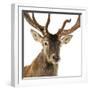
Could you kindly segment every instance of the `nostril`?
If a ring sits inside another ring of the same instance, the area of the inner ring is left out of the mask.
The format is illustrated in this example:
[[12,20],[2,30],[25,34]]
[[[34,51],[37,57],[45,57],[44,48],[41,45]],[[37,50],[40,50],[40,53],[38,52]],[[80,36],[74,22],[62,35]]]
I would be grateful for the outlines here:
[[59,59],[59,57],[54,55],[52,58],[55,59]]
[[56,59],[55,55],[54,57],[53,55],[53,59]]

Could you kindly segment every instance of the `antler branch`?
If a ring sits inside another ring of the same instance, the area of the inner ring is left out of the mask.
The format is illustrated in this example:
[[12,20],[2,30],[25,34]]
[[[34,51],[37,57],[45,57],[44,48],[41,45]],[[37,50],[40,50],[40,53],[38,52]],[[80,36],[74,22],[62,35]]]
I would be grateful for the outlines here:
[[71,22],[71,18],[70,20],[66,19],[68,20],[65,20],[61,28],[59,29],[58,34],[62,32],[66,24],[67,23]]
[[[80,15],[79,15],[77,20],[74,26],[73,25],[70,29],[64,30],[64,28],[60,31],[59,32],[60,36],[69,34],[73,32],[80,27]],[[62,26],[65,26],[65,22],[64,25]],[[66,22],[67,22],[67,21],[66,20]]]
[[42,26],[39,24],[38,23],[35,18],[34,15],[34,13],[32,13],[32,17],[33,21],[37,27],[39,27],[42,31],[44,28],[44,26]]
[[46,27],[45,25],[46,29],[47,29],[50,22],[50,12],[48,15],[47,23],[46,21]]
[[33,20],[31,18],[27,12],[24,12],[23,14],[27,22],[33,26],[33,27],[37,28],[34,24]]
[[45,26],[41,26],[36,20],[34,16],[34,13],[32,13],[32,19],[28,12],[24,12],[24,16],[27,22],[31,25],[38,30],[44,35],[46,35],[47,31],[48,33],[47,29],[50,22],[50,14],[48,14],[48,18]]

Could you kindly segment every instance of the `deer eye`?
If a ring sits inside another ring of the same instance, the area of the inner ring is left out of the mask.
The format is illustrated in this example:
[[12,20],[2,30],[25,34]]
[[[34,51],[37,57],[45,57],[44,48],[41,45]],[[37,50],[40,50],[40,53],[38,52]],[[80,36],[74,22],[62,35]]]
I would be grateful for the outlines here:
[[44,45],[47,46],[48,45],[48,41],[44,41]]

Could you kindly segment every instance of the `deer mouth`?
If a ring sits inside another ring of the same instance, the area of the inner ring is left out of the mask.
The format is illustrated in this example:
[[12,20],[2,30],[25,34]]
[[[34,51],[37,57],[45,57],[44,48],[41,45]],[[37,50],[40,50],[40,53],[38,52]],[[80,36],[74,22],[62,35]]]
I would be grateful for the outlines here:
[[58,62],[60,58],[58,57],[53,57],[53,60],[56,62]]
[[53,58],[53,62],[56,64],[59,62],[60,58],[59,57],[54,59]]
[[58,64],[59,60],[60,62],[60,57],[58,56],[53,56],[53,54],[50,58],[49,60],[48,58],[48,62],[52,63],[53,64]]

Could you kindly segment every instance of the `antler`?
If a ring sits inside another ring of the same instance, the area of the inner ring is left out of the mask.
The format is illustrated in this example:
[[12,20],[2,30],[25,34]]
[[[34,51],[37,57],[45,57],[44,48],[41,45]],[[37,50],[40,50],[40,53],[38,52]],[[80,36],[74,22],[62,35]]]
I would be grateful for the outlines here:
[[67,23],[71,22],[71,18],[70,20],[65,20],[62,26],[57,33],[58,33],[58,34],[62,32],[66,24]]
[[32,19],[28,12],[24,12],[24,16],[27,22],[31,25],[38,30],[44,35],[46,35],[48,32],[48,26],[50,22],[50,14],[48,14],[48,18],[45,26],[41,26],[36,20],[34,16],[34,13],[32,13]]
[[61,29],[60,28],[57,34],[61,35],[60,36],[69,34],[73,32],[80,27],[80,15],[79,15],[77,20],[74,26],[73,25],[70,29],[64,30],[64,28],[66,24],[66,23],[71,21],[71,19],[69,20],[65,20]]
[[45,26],[46,28],[47,30],[48,28],[48,26],[50,22],[50,12],[48,15],[48,18]]

